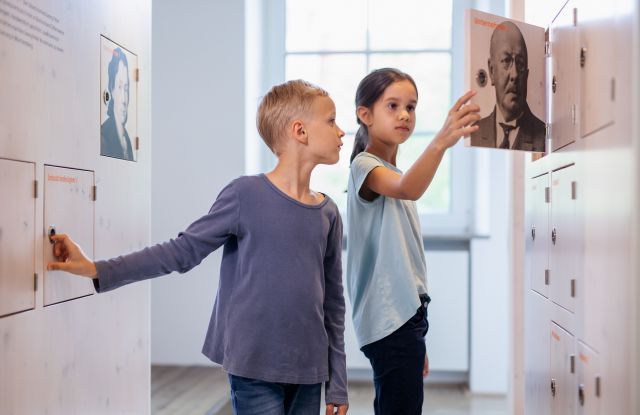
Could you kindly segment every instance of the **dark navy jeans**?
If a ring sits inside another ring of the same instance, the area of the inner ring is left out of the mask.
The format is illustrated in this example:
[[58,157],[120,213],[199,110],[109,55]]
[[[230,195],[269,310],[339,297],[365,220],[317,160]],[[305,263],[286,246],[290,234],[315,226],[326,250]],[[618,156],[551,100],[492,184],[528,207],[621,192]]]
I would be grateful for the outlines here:
[[366,345],[361,348],[373,367],[375,392],[374,407],[375,415],[418,415],[422,413],[422,406],[424,397],[422,372],[424,365],[426,349],[424,339],[429,327],[427,315],[427,306],[430,301],[429,296],[421,296],[421,305],[414,316],[402,326],[390,335],[378,341]]
[[318,415],[320,411],[321,389],[321,383],[309,385],[276,383],[252,379],[229,374],[229,380],[231,391],[231,398],[234,415]]

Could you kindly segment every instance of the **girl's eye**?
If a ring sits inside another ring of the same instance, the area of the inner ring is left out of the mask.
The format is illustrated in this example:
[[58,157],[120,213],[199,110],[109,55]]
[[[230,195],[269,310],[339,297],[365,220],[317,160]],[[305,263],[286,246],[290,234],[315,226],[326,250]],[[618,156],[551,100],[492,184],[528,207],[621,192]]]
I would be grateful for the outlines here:
[[395,110],[397,108],[397,104],[395,103],[389,103],[388,106],[390,109]]
[[408,105],[407,107],[407,111],[410,112],[414,112],[415,110],[415,106],[413,105]]

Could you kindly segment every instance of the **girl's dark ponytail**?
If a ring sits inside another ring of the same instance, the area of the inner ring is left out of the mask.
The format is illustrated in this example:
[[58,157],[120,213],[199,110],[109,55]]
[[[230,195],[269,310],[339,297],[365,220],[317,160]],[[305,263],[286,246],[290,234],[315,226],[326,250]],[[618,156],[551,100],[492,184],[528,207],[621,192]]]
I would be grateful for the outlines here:
[[[381,97],[388,86],[395,82],[406,80],[410,81],[416,90],[417,96],[417,88],[415,83],[411,76],[395,68],[382,68],[373,71],[363,78],[359,84],[356,93],[355,101],[356,109],[356,115],[358,107],[365,107],[371,109],[377,100]],[[363,124],[359,118],[357,118],[359,128],[356,134],[352,153],[349,161],[352,162],[357,155],[366,149],[369,139],[367,126]]]
[[367,127],[361,124],[360,124],[359,128],[356,133],[354,143],[353,150],[350,159],[350,163],[354,161],[352,160],[360,153],[364,151],[368,143],[368,138],[369,140],[368,134]]

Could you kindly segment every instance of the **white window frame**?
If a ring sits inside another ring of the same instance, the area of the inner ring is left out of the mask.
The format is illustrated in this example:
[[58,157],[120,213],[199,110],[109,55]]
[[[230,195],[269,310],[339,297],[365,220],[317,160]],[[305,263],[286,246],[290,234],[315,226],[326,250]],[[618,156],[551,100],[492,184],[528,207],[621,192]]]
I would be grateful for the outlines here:
[[[252,80],[259,90],[258,94],[247,94],[247,151],[248,158],[255,161],[247,168],[248,173],[271,170],[275,165],[277,159],[261,141],[255,130],[255,109],[259,99],[272,85],[285,82],[286,30],[286,0],[245,0],[248,33],[247,42],[247,52],[255,58],[247,58],[248,72],[257,73],[258,79]],[[423,236],[447,239],[471,239],[474,235],[474,203],[476,199],[474,182],[475,164],[474,149],[465,148],[462,140],[450,150],[451,186],[450,212],[441,214],[420,214]],[[453,30],[451,50],[451,106],[455,99],[464,93],[464,30]],[[504,3],[496,0],[453,0],[453,13],[452,28],[464,28],[464,9],[471,7],[486,8],[503,7]],[[255,54],[259,54],[260,58],[256,60]],[[379,51],[368,51],[374,53]]]

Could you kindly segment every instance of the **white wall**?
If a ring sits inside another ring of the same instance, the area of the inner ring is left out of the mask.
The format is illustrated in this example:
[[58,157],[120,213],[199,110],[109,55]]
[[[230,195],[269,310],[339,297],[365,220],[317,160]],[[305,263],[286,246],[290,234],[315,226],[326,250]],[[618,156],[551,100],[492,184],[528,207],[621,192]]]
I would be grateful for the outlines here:
[[[244,172],[244,135],[245,131],[244,102],[244,2],[191,1],[187,7],[183,3],[167,0],[153,2],[152,34],[153,108],[152,126],[153,132],[151,242],[159,242],[175,236],[194,220],[206,213],[224,185]],[[173,275],[154,280],[152,284],[151,363],[178,364],[209,364],[208,360],[200,353],[217,289],[221,250],[213,254],[200,265],[185,275]]]
[[473,149],[476,153],[476,204],[480,230],[488,232],[486,238],[476,238],[471,241],[471,297],[470,390],[475,393],[504,394],[508,391],[509,350],[510,322],[509,315],[511,272],[510,256],[512,252],[509,243],[511,223],[511,153],[484,149]]
[[[149,239],[151,88],[151,1],[29,0],[31,1],[0,1],[0,159],[22,160],[27,167],[26,183],[6,180],[7,166],[18,163],[3,161],[0,189],[0,234],[0,284],[2,313],[30,309],[0,318],[0,414],[148,414],[150,386],[149,353],[150,290],[148,283],[141,283],[103,294],[94,294],[90,281],[55,271],[45,271],[46,263],[52,258],[51,245],[45,236],[50,225],[55,225],[57,232],[69,232],[93,258],[103,259],[147,245]],[[100,156],[101,87],[101,35],[136,54],[137,60],[128,55],[129,72],[139,68],[139,82],[130,81],[131,98],[126,128],[131,138],[139,136],[141,144],[136,163]],[[4,309],[6,293],[31,301],[20,308]],[[50,172],[48,165],[66,167],[64,182]],[[53,292],[59,300],[70,300],[51,305],[48,300]],[[37,197],[33,199],[33,179],[39,180]],[[97,200],[90,200],[91,187],[96,184]],[[21,281],[36,281],[24,287]],[[77,284],[84,285],[78,293]]]

